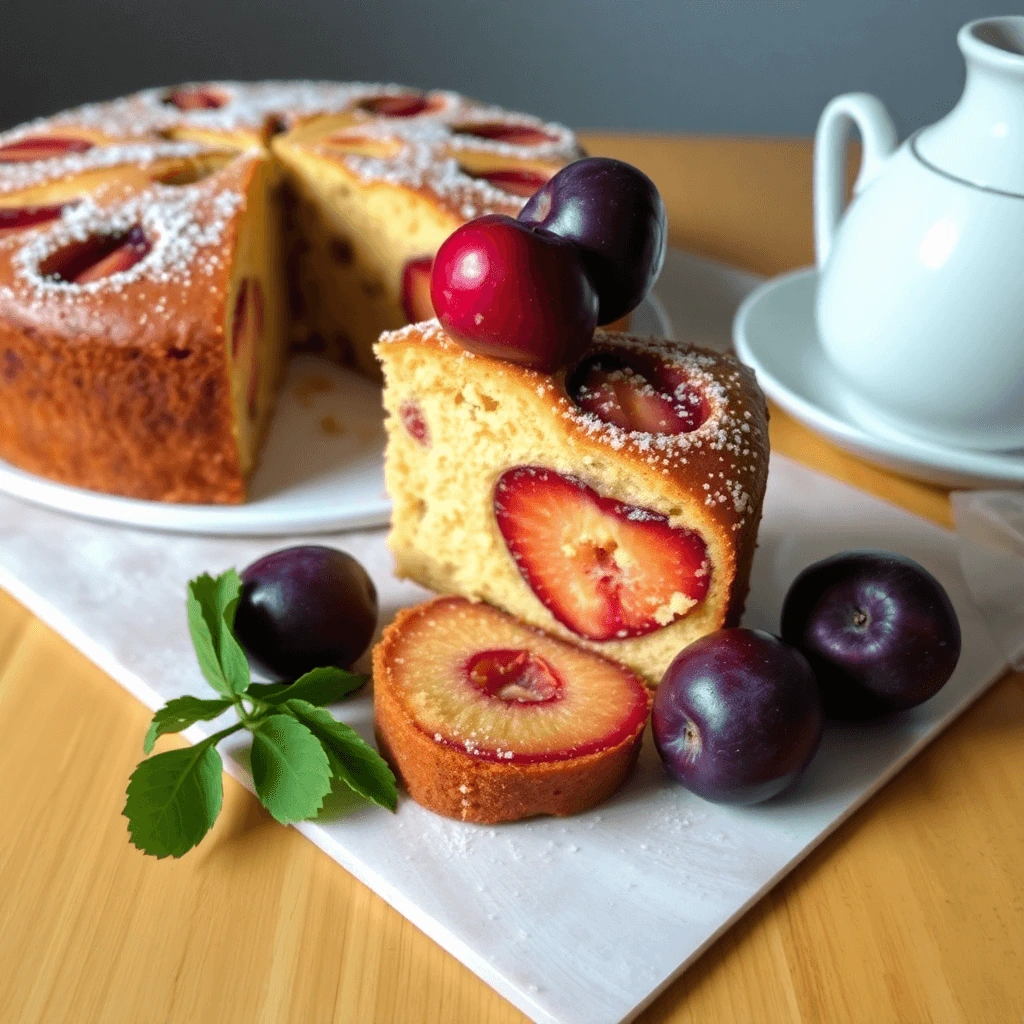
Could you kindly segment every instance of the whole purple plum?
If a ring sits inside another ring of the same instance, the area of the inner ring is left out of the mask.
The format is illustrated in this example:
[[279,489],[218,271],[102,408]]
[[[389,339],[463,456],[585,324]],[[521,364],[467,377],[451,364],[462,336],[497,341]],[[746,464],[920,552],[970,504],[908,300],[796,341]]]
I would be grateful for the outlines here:
[[564,167],[535,192],[517,216],[519,220],[541,227],[577,245],[585,268],[599,298],[598,324],[609,324],[638,306],[655,282],[663,265],[667,240],[667,220],[664,204],[655,184],[642,172],[628,163],[608,158],[597,157],[581,159]]
[[922,565],[902,555],[880,551],[858,551],[839,554],[813,564],[800,573],[791,586],[783,605],[781,631],[784,639],[801,650],[816,673],[827,714],[841,719],[860,719],[913,707],[932,697],[951,677],[960,656],[961,638],[957,616],[942,585]]
[[687,788],[705,799],[721,803],[750,804],[767,800],[790,786],[812,760],[821,738],[823,716],[820,694],[809,664],[798,651],[766,632],[734,627],[709,634],[683,649],[668,667],[657,690],[653,706],[652,729],[656,746],[669,772]]
[[315,667],[333,666],[347,670],[364,653],[375,631],[378,608],[375,586],[361,564],[348,554],[325,546],[311,545],[282,549],[260,558],[241,573],[243,587],[236,614],[235,631],[252,664],[272,678],[291,681]]

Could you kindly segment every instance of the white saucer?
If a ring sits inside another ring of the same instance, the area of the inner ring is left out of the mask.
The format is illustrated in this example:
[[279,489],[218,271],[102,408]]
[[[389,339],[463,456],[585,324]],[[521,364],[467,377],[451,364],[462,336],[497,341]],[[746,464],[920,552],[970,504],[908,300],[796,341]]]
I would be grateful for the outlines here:
[[817,340],[814,311],[817,271],[813,267],[767,281],[750,294],[740,306],[734,322],[735,348],[740,358],[754,369],[762,389],[785,410],[844,449],[897,472],[943,486],[972,488],[1024,484],[1024,453],[987,453],[949,447],[909,437],[882,433],[857,415],[854,401],[827,362]]
[[[391,505],[385,491],[383,476],[384,435],[379,388],[359,376],[312,355],[292,358],[272,426],[250,487],[250,501],[238,506],[188,505],[129,499],[71,487],[21,471],[0,460],[0,492],[50,508],[88,518],[151,529],[211,535],[274,536],[333,532],[384,525],[389,521]],[[652,296],[633,313],[633,329],[638,333],[668,335],[671,329],[661,304]]]

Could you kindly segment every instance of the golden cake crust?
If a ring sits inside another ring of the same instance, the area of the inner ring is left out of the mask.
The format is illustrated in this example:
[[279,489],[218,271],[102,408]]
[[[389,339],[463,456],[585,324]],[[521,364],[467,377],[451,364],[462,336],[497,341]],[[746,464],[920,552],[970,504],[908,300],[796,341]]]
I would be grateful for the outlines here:
[[438,743],[418,726],[394,680],[394,648],[407,622],[431,613],[439,604],[457,599],[441,597],[401,611],[385,630],[373,653],[375,733],[382,753],[416,802],[441,815],[483,824],[512,821],[543,814],[566,816],[579,813],[607,799],[620,787],[638,759],[646,717],[631,736],[604,750],[563,761],[517,764],[481,760],[455,748]]
[[[566,370],[548,374],[469,352],[447,337],[438,322],[416,324],[384,336],[376,349],[385,369],[389,441],[386,478],[395,506],[390,544],[400,573],[436,590],[486,600],[535,625],[629,665],[655,685],[675,653],[698,636],[738,622],[744,606],[768,472],[767,406],[751,370],[731,357],[674,342],[599,331],[594,336],[594,349],[652,352],[683,367],[710,402],[710,415],[696,431],[679,435],[653,435],[623,430],[581,410],[566,392]],[[707,545],[713,572],[711,588],[703,603],[660,630],[635,638],[593,642],[576,635],[557,621],[523,581],[499,534],[490,505],[494,484],[501,472],[518,464],[538,465],[582,480],[601,494],[666,515],[675,524],[698,530]],[[401,424],[401,405],[411,399],[421,404],[428,429],[440,437],[447,421],[457,416],[465,437],[444,436],[444,445],[460,451],[460,462],[484,446],[491,452],[478,480],[460,477],[453,456],[437,466],[431,461],[442,456],[418,446]],[[478,535],[487,535],[478,564],[459,564]],[[497,424],[501,404],[516,404],[513,424]],[[445,494],[432,490],[431,476],[445,476]]]
[[[89,489],[176,502],[239,502],[245,493],[234,434],[224,321],[235,235],[251,179],[264,158],[257,153],[241,156],[196,187],[184,201],[170,189],[84,203],[54,230],[0,239],[0,457],[39,475]],[[153,259],[137,265],[114,285],[106,279],[81,287],[42,278],[38,264],[76,238],[128,228],[141,222],[154,241]],[[199,244],[182,246],[182,234],[199,240]]]

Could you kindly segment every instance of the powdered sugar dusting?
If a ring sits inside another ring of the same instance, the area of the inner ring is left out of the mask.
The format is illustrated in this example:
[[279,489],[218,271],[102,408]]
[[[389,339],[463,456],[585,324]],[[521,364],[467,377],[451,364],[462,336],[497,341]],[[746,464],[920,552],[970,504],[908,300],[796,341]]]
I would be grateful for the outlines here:
[[[20,127],[9,134],[11,140],[47,126],[71,127],[82,126],[116,138],[139,137],[182,126],[213,131],[233,132],[245,129],[262,131],[273,118],[283,119],[286,127],[305,115],[342,111],[364,99],[374,96],[397,96],[411,91],[399,85],[298,81],[269,81],[249,83],[228,81],[220,82],[186,83],[176,87],[148,89],[119,99],[86,105]],[[223,98],[223,105],[212,109],[181,110],[168,100],[176,90],[209,90]],[[10,141],[5,135],[0,141]]]
[[[363,178],[429,189],[467,220],[488,211],[516,212],[526,201],[464,170],[459,153],[492,154],[501,170],[528,160],[531,171],[550,164],[550,172],[581,153],[568,128],[476,103],[446,90],[424,93],[391,84],[269,81],[257,83],[217,82],[147,90],[107,102],[89,104],[0,133],[0,147],[35,137],[60,136],[86,139],[91,148],[23,162],[0,161],[0,194],[11,195],[28,188],[116,166],[143,167],[166,158],[189,158],[208,153],[261,148],[268,135],[292,127],[310,115],[350,112],[355,121],[347,132],[398,142],[395,154],[386,158],[334,153]],[[144,274],[180,272],[190,253],[206,244],[199,221],[186,209],[201,193],[182,188],[175,199],[160,195],[158,186],[147,197],[106,215],[105,230],[119,230],[125,221],[139,222],[146,203],[156,204],[147,221],[163,240],[136,267],[95,284],[113,288]],[[17,261],[22,276],[38,290],[68,292],[68,283],[45,280],[33,270],[48,243],[28,227],[29,242]],[[101,228],[96,204],[80,201],[45,238],[78,240],[87,223]],[[375,113],[374,99],[422,95],[426,109],[408,117]],[[471,135],[472,127],[497,125],[535,130],[536,141],[528,145]],[[220,106],[181,110],[172,100],[177,93],[207,92]],[[208,141],[174,141],[174,134],[185,131],[214,133]],[[170,241],[170,234],[180,229],[188,235],[179,242]],[[217,215],[208,227],[215,234]],[[96,188],[83,181],[83,192]]]
[[[479,176],[489,166],[485,156],[495,158],[491,170],[507,170],[521,167],[537,173],[553,173],[564,163],[582,155],[573,134],[563,126],[492,107],[483,107],[451,94],[443,94],[446,102],[413,118],[384,118],[371,123],[358,123],[333,135],[317,148],[322,155],[334,155],[361,177],[434,192],[467,220],[496,209],[515,213],[524,206],[527,198],[511,193]],[[535,129],[547,138],[533,144],[519,144],[471,135],[473,125],[497,125]],[[346,138],[352,141],[370,139],[400,143],[395,153],[384,155],[339,154],[339,144],[344,145]],[[459,157],[471,154],[478,169],[470,171]]]
[[82,153],[71,153],[54,158],[18,163],[0,163],[0,194],[9,193],[99,169],[128,165],[144,167],[168,158],[189,158],[200,154],[205,148],[193,142],[138,142],[94,147]]
[[559,401],[559,412],[589,436],[617,451],[629,447],[649,465],[667,474],[675,463],[689,464],[690,458],[707,466],[707,478],[702,486],[707,507],[726,508],[734,513],[732,530],[741,530],[754,503],[749,488],[758,475],[768,440],[748,406],[743,393],[758,392],[750,371],[731,357],[659,338],[643,338],[621,333],[597,331],[594,340],[597,345],[655,355],[684,372],[687,381],[677,389],[677,397],[684,398],[681,389],[691,392],[688,401],[700,401],[701,394],[710,407],[708,416],[693,432],[661,434],[627,430],[578,407],[567,395]]
[[[162,284],[172,281],[186,282],[194,275],[211,275],[219,264],[219,257],[214,250],[222,239],[226,226],[243,201],[243,196],[230,190],[221,190],[199,201],[203,191],[197,186],[181,189],[155,189],[110,209],[101,208],[89,198],[67,209],[53,227],[32,237],[15,255],[13,261],[18,278],[28,285],[37,300],[58,296],[85,296],[101,291],[118,290],[143,278]],[[63,247],[95,236],[125,233],[137,224],[141,225],[153,247],[144,258],[129,269],[85,284],[77,284],[41,273],[40,266]]]

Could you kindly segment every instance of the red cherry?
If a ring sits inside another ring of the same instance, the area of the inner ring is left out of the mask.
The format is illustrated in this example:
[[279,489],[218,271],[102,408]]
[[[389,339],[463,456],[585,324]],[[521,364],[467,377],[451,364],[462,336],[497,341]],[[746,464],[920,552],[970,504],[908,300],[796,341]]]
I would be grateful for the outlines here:
[[447,333],[470,351],[511,361],[526,367],[550,372],[577,357],[591,340],[596,324],[598,300],[574,246],[543,230],[536,230],[507,216],[491,214],[475,219],[456,230],[441,246],[432,265],[431,296],[434,308]]

